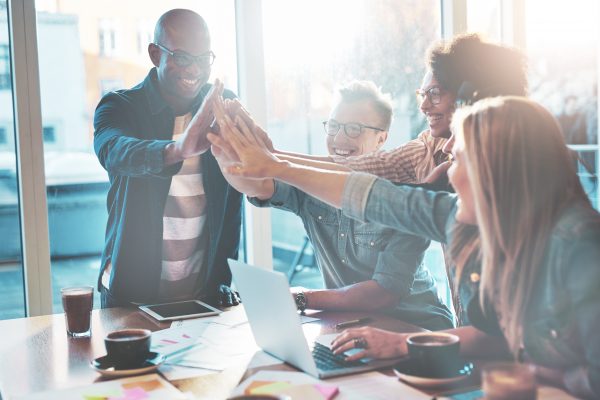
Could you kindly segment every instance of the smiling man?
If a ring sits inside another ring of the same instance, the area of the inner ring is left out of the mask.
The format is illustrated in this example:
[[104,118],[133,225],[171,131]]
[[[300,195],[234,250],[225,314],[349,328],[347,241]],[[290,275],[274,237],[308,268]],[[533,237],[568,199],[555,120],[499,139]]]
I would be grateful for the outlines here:
[[[438,297],[435,282],[429,271],[422,263],[425,251],[429,245],[429,240],[395,231],[376,224],[359,222],[345,216],[341,212],[293,187],[273,180],[250,180],[226,174],[226,179],[236,188],[252,197],[249,202],[261,207],[274,207],[295,213],[300,216],[314,249],[317,262],[323,275],[326,289],[320,290],[293,289],[298,309],[372,311],[385,312],[403,320],[431,330],[443,329],[453,326],[452,314]],[[328,119],[323,124],[329,152],[340,156],[362,155],[376,151],[385,143],[392,118],[391,100],[370,81],[355,81],[339,90],[339,98]],[[225,152],[217,152],[217,161],[224,167],[235,161]]]
[[[213,120],[212,106],[215,98],[223,92],[222,84],[216,81],[214,85],[207,84],[215,56],[211,49],[210,35],[205,21],[193,11],[175,8],[161,16],[155,28],[154,41],[148,45],[149,56],[154,66],[143,82],[132,88],[109,93],[102,98],[96,110],[94,121],[94,147],[100,161],[109,174],[111,187],[106,201],[109,214],[98,283],[103,307],[127,306],[132,304],[166,302],[199,298],[210,298],[225,305],[239,304],[238,296],[229,289],[231,276],[226,259],[237,258],[241,221],[241,195],[227,184],[214,157],[209,150],[206,134]],[[226,91],[222,94],[229,99],[234,97],[233,92]]]

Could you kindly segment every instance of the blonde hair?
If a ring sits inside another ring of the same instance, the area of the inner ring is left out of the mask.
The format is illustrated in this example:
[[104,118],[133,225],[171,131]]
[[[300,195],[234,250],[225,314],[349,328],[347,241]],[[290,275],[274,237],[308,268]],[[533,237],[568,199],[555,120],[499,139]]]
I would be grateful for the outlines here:
[[339,95],[338,98],[340,102],[352,103],[365,100],[369,100],[379,115],[383,124],[382,129],[388,131],[391,125],[393,114],[393,101],[389,93],[383,93],[381,89],[376,86],[374,82],[370,81],[364,81],[354,80],[339,88],[338,91]]
[[551,231],[565,206],[577,200],[590,204],[577,176],[573,159],[565,143],[558,123],[548,111],[538,104],[522,97],[499,97],[482,100],[470,107],[458,111],[453,118],[453,131],[465,145],[465,162],[472,192],[478,229],[457,226],[454,243],[471,245],[461,249],[453,245],[452,249],[459,277],[469,257],[480,256],[482,268],[479,298],[483,309],[493,306],[499,317],[499,321],[512,352],[516,356],[522,343],[522,328],[533,287],[539,274]]

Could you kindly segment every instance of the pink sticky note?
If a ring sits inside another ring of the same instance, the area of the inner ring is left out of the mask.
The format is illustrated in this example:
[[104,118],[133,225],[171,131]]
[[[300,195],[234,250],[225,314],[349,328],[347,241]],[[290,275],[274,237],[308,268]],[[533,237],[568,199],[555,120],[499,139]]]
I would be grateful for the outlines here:
[[146,399],[149,397],[147,392],[142,388],[138,387],[134,387],[136,388],[129,389],[125,389],[123,393],[123,396],[117,397],[111,397],[107,400],[141,400]]
[[324,396],[326,400],[330,400],[334,398],[339,392],[339,388],[336,386],[318,384],[314,384],[315,388]]

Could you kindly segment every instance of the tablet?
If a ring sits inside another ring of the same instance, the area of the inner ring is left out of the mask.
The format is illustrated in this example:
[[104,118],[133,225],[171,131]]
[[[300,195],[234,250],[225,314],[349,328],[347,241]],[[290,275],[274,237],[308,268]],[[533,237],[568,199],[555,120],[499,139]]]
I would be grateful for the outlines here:
[[154,318],[159,321],[166,321],[179,320],[202,317],[220,314],[222,312],[214,307],[202,302],[198,300],[187,301],[139,306],[140,309]]

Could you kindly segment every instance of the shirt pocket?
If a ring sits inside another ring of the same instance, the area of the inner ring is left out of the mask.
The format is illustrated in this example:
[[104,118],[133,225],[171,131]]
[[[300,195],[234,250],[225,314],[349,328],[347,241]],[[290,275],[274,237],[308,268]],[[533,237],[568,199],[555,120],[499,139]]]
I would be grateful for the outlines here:
[[306,204],[306,208],[310,216],[317,224],[334,225],[339,225],[339,221],[337,213],[337,210],[325,204],[309,199]]
[[356,222],[353,231],[353,243],[358,247],[370,250],[374,252],[378,252],[383,250],[388,242],[390,232],[385,228],[369,223],[364,223]]

